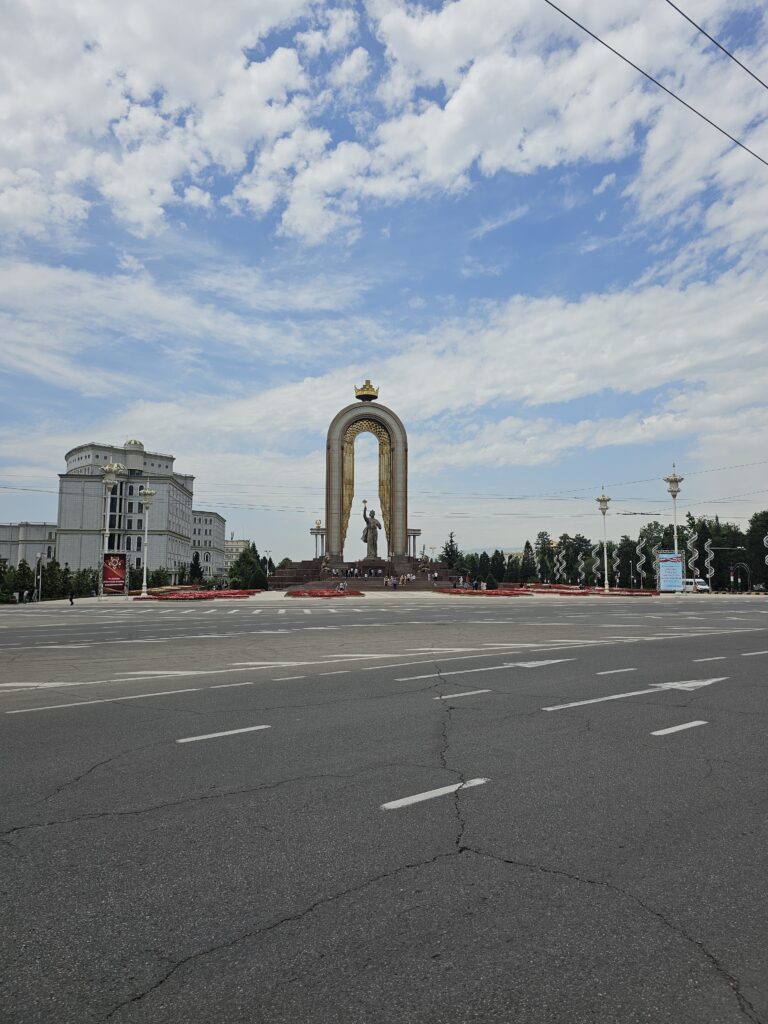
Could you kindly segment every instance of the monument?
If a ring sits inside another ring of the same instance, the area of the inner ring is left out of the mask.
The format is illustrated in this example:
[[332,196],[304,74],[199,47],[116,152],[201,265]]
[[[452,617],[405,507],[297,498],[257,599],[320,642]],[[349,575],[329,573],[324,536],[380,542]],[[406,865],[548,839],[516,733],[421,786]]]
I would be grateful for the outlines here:
[[[344,547],[347,535],[354,491],[354,449],[356,436],[365,432],[371,433],[378,439],[379,455],[379,502],[388,552],[391,557],[408,558],[407,501],[407,468],[408,448],[406,431],[399,417],[389,408],[378,403],[378,389],[367,379],[361,387],[355,387],[356,403],[347,406],[336,415],[329,426],[326,449],[326,549],[331,561],[343,561]],[[366,535],[370,531],[366,519]]]
[[405,427],[393,410],[378,402],[378,388],[367,378],[363,385],[355,388],[355,401],[338,412],[331,422],[327,432],[326,454],[325,525],[317,520],[309,532],[315,539],[315,559],[293,564],[277,574],[287,583],[315,579],[347,564],[344,553],[351,518],[355,476],[355,440],[362,433],[372,433],[378,442],[379,463],[378,486],[378,507],[381,519],[366,498],[363,503],[363,541],[366,545],[366,557],[349,560],[357,566],[392,573],[415,572],[418,560],[416,546],[421,530],[408,528],[408,443]]

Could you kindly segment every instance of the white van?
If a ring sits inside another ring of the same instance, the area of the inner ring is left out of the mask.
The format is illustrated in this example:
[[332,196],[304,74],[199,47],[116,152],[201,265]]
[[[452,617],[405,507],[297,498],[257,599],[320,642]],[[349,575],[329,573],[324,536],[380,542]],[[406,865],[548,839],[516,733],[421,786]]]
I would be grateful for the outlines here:
[[684,579],[684,590],[687,592],[710,593],[710,589],[709,584],[700,578],[692,579]]

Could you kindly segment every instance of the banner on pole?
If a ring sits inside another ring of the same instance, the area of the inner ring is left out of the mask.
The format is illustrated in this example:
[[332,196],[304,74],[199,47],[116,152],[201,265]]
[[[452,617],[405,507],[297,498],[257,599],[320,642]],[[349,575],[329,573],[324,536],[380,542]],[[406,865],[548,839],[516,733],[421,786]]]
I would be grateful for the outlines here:
[[658,551],[659,590],[665,592],[682,591],[684,587],[684,555],[673,551]]
[[126,556],[123,552],[113,554],[105,554],[103,560],[103,593],[122,593],[125,591],[126,571]]

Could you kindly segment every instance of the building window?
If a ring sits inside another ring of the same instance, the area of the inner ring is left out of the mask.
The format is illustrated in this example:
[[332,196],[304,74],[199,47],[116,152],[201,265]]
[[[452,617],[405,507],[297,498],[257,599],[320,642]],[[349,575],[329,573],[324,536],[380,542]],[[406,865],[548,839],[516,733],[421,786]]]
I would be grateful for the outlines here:
[[136,541],[136,550],[139,551],[142,549],[142,538],[137,536]]
[[52,547],[48,545],[47,550],[47,558],[50,559],[52,555]]
[[129,484],[128,491],[129,496],[133,496],[134,494],[134,486]]
[[125,543],[125,547],[126,551],[130,551],[131,549],[131,537],[127,535]]
[[141,568],[141,557],[136,557],[135,562],[135,567],[137,568]]
[[138,518],[137,523],[137,529],[141,530],[142,528],[143,530],[143,520]]
[[[134,503],[130,501],[127,504],[127,510],[128,514],[133,513],[134,509],[134,507],[133,509]],[[130,488],[129,491],[132,492],[132,488]]]
[[136,511],[139,513],[143,513],[143,502],[138,502]]
[[133,527],[133,520],[129,518],[128,520],[127,518],[127,529],[132,531]]

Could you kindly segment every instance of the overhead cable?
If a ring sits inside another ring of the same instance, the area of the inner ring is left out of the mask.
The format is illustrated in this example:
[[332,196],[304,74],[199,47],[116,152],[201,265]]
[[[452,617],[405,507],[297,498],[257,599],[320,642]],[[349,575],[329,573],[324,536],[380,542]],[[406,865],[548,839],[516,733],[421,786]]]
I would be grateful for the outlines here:
[[666,0],[666,3],[675,10],[686,20],[712,43],[738,65],[748,74],[764,88],[768,91],[768,85],[747,67],[732,53],[705,30],[671,0]]
[[557,11],[567,19],[638,72],[728,139],[767,167],[768,161],[755,152],[742,142],[685,100],[676,93],[635,63],[561,8],[551,0],[544,0],[544,2]]

